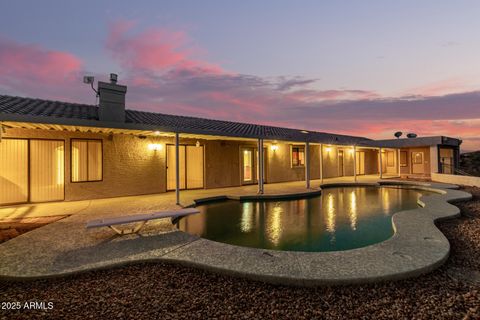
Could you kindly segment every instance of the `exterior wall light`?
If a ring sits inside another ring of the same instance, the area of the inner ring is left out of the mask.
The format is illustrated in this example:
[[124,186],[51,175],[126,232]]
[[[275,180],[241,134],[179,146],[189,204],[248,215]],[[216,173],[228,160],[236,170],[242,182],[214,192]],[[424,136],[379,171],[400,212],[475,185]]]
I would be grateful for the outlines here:
[[277,151],[278,149],[278,145],[274,144],[272,144],[270,148],[271,148],[272,151]]
[[354,149],[352,147],[350,150],[349,148],[349,153],[352,154],[354,153]]
[[160,150],[162,149],[162,145],[160,144],[149,144],[148,147],[149,150],[155,151]]
[[331,147],[326,147],[325,150],[326,152],[330,152],[331,151]]
[[197,140],[195,145],[197,148],[200,147],[200,142]]
[[159,134],[160,136],[160,131],[155,131],[154,134],[158,136]]

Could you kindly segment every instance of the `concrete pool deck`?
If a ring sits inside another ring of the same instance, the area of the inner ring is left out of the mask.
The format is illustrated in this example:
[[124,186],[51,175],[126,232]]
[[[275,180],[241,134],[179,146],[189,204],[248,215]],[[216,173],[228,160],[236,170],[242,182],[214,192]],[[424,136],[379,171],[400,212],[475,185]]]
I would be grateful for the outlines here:
[[[450,247],[447,239],[434,225],[435,220],[458,216],[460,210],[447,202],[470,199],[472,195],[453,189],[457,186],[436,183],[414,182],[407,182],[421,187],[439,189],[442,193],[421,197],[423,208],[399,212],[393,216],[395,233],[393,237],[383,242],[366,247],[347,251],[314,253],[278,251],[241,247],[210,241],[178,231],[168,219],[149,222],[139,235],[116,236],[111,230],[105,228],[87,231],[85,227],[85,221],[122,214],[144,213],[175,208],[173,194],[169,194],[84,201],[20,206],[0,209],[0,214],[7,212],[12,216],[24,214],[41,215],[69,214],[69,217],[19,236],[0,245],[0,278],[19,279],[50,277],[144,261],[165,261],[194,266],[222,273],[274,283],[306,286],[359,283],[399,279],[418,275],[431,271],[440,265],[448,258]],[[255,195],[255,186],[182,192],[182,203],[185,207],[198,199],[226,195],[235,197]],[[301,183],[269,185],[269,194],[302,194],[307,191]],[[325,181],[324,187],[338,185],[352,185],[351,182]],[[400,184],[406,181],[381,180],[381,183]],[[376,180],[361,180],[358,184],[375,183]],[[318,187],[307,192],[318,193]]]

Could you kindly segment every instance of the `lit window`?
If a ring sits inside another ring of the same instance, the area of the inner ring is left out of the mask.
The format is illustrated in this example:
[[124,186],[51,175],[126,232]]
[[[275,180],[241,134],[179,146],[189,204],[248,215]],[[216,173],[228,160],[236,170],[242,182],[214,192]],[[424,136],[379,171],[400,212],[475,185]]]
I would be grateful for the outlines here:
[[292,167],[304,166],[305,164],[305,150],[304,146],[292,146],[292,150],[291,157]]
[[102,140],[89,140],[71,139],[71,178],[72,182],[80,182],[101,181],[103,178]]

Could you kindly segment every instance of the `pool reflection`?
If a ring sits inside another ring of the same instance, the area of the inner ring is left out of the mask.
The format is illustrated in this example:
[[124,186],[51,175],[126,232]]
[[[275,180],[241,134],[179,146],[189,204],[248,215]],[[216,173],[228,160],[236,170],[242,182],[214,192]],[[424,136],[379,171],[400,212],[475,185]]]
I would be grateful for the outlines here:
[[321,196],[296,200],[242,202],[236,201],[225,201],[199,206],[201,213],[181,219],[177,226],[182,230],[212,240],[237,245],[270,249],[301,251],[332,251],[356,248],[386,240],[394,234],[390,215],[398,211],[416,208],[418,197],[429,192],[410,189],[383,187],[347,187],[324,189]]

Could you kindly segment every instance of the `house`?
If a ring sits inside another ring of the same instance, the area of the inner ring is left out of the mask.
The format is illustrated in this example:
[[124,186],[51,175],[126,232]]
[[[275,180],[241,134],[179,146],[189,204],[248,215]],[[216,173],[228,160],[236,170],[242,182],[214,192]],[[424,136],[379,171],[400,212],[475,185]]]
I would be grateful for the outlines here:
[[445,137],[429,137],[412,139],[374,140],[358,137],[295,129],[129,110],[125,108],[126,86],[118,85],[114,76],[110,83],[98,82],[99,106],[96,106],[0,95],[0,206],[31,202],[64,201],[137,195],[177,191],[177,201],[181,189],[215,188],[257,184],[261,194],[265,184],[304,180],[308,189],[311,180],[350,176],[354,179],[360,175],[377,175],[381,177],[392,177],[402,175],[418,175],[427,176],[432,172],[453,172],[457,166],[461,140]]

